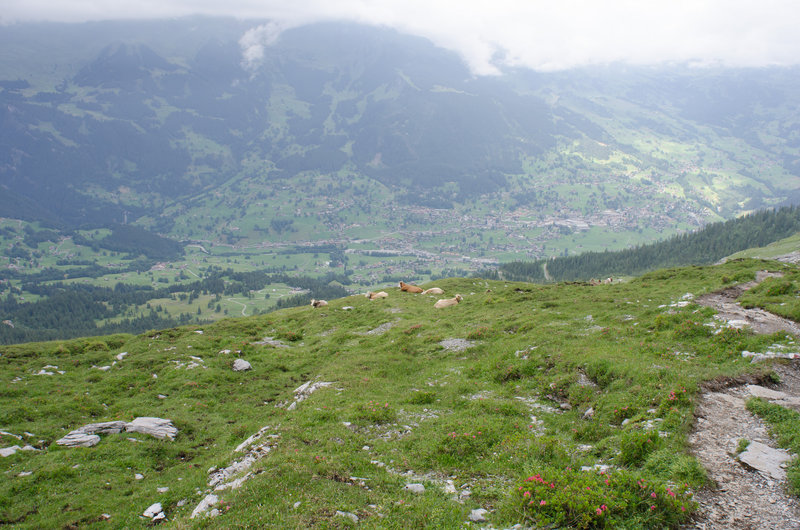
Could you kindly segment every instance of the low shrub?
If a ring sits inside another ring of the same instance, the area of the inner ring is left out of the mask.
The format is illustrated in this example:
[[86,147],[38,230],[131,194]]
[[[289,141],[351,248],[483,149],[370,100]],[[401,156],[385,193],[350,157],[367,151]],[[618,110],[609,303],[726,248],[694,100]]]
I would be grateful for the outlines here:
[[605,473],[577,471],[570,468],[560,470],[546,468],[521,480],[512,494],[513,502],[525,521],[539,527],[605,528],[634,527],[661,528],[678,526],[696,508],[685,486],[678,487],[652,482],[636,474],[622,470]]

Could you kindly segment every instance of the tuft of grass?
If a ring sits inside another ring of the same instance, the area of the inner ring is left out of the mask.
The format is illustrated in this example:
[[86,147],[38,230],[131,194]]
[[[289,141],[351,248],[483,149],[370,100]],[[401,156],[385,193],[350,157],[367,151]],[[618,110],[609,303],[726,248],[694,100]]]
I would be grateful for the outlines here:
[[[745,405],[747,409],[761,418],[769,425],[771,434],[775,437],[778,444],[792,453],[800,455],[800,413],[782,406],[771,403],[761,398],[749,398]],[[800,460],[796,457],[788,464],[787,473],[790,487],[796,495],[800,495]],[[742,445],[740,440],[739,448]]]

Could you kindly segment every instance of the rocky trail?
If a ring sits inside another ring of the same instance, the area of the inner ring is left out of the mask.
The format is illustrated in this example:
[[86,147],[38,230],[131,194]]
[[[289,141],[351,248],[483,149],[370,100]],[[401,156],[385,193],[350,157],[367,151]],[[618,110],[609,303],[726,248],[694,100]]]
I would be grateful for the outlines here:
[[[776,362],[772,368],[780,377],[780,385],[767,388],[753,377],[708,384],[699,398],[695,412],[696,421],[689,439],[690,449],[706,470],[713,485],[694,495],[700,507],[692,522],[684,528],[705,529],[800,529],[800,499],[787,493],[786,464],[793,456],[778,448],[763,421],[745,409],[745,402],[753,395],[800,411],[800,362]],[[735,301],[744,292],[767,278],[779,274],[763,271],[757,275],[756,280],[698,298],[697,303],[717,309],[717,318],[735,327],[749,326],[757,333],[771,333],[783,331],[800,336],[800,328],[796,323],[758,309],[745,309]],[[736,455],[741,439],[750,441],[746,451]],[[791,357],[795,355],[782,352],[777,357]]]

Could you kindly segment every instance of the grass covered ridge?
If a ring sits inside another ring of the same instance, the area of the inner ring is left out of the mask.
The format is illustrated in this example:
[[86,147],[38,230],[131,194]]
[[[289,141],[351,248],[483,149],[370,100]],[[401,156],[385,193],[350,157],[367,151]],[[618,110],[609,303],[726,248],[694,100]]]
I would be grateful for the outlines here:
[[[0,447],[30,443],[41,451],[22,451],[0,460],[0,522],[24,528],[107,525],[132,528],[147,524],[139,516],[152,503],[161,502],[171,527],[346,527],[353,523],[336,511],[358,515],[360,528],[460,527],[474,508],[486,508],[488,522],[498,527],[516,524],[588,527],[675,527],[695,509],[690,493],[705,483],[705,472],[686,451],[694,400],[702,381],[766,369],[741,359],[742,350],[757,352],[792,339],[783,335],[757,336],[742,330],[719,330],[711,310],[691,303],[691,297],[754,278],[755,271],[765,268],[791,270],[791,266],[746,259],[717,266],[661,270],[624,284],[593,286],[578,284],[542,285],[454,278],[437,282],[449,298],[459,292],[465,299],[457,306],[435,311],[436,298],[389,290],[389,299],[370,301],[360,295],[331,301],[326,308],[299,307],[259,316],[146,333],[2,347],[0,359],[0,431]],[[238,489],[222,491],[217,519],[188,519],[208,489],[208,469],[224,467],[242,455],[233,451],[246,438],[267,425],[275,447],[250,470],[255,474]],[[174,442],[108,433],[95,448],[61,448],[54,441],[86,423],[151,416],[171,419],[180,432]],[[307,381],[331,382],[291,409],[295,389]],[[252,371],[236,373],[230,367],[237,356],[252,363]],[[427,486],[422,494],[403,489],[411,481]],[[47,365],[55,375],[35,375]]]

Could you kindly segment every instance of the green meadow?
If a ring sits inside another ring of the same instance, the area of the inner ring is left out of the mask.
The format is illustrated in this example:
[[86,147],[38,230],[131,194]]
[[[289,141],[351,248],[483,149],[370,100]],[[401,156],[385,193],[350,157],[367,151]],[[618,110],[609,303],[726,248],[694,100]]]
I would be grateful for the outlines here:
[[[795,266],[750,259],[712,266],[660,270],[623,283],[595,286],[582,283],[536,284],[451,278],[435,281],[446,295],[411,295],[391,286],[387,299],[371,301],[360,295],[333,300],[324,308],[299,307],[243,318],[226,318],[211,324],[150,331],[142,333],[0,347],[0,445],[34,448],[0,459],[0,522],[19,528],[86,527],[138,528],[151,523],[141,515],[152,503],[161,502],[167,528],[340,528],[461,527],[475,509],[485,509],[486,526],[610,528],[679,527],[696,508],[691,495],[706,484],[705,471],[686,450],[695,399],[704,382],[749,374],[757,379],[774,377],[769,365],[751,364],[742,351],[758,352],[778,343],[796,349],[793,338],[783,334],[764,336],[725,327],[692,300],[699,295],[753,279],[758,269],[782,270],[793,287],[768,290],[778,304],[794,296]],[[103,434],[96,447],[65,448],[54,442],[85,424],[143,416],[169,419],[179,431],[173,442],[131,433]],[[264,445],[249,469],[230,478],[248,475],[239,487],[213,491],[209,473],[244,459],[235,448],[260,431]],[[217,494],[215,517],[190,515],[209,493]],[[459,305],[435,310],[434,301],[459,294],[464,298]],[[324,383],[301,401],[295,390],[308,383]],[[231,367],[237,357],[250,362],[252,370],[235,373]]]

